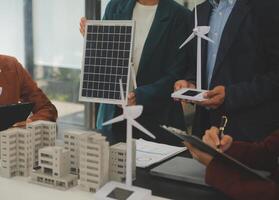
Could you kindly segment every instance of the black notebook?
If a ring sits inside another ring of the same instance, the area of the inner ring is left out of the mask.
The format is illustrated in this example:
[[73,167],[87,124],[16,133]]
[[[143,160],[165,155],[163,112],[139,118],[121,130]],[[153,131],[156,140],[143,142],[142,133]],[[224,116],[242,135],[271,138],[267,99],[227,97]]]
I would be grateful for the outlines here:
[[196,148],[203,152],[207,153],[212,156],[214,157],[217,156],[221,159],[232,164],[238,168],[245,171],[250,174],[253,175],[255,175],[260,178],[266,180],[270,180],[267,175],[257,172],[259,171],[254,170],[235,159],[228,155],[222,152],[218,151],[205,143],[199,138],[195,136],[187,134],[181,130],[170,127],[163,126],[161,127],[173,134],[182,140],[183,140],[189,143]]
[[0,108],[0,131],[6,130],[7,129],[11,127],[16,123],[19,122],[24,121],[27,119],[31,112],[34,106],[34,104],[32,103],[18,103],[20,104],[1,105]]

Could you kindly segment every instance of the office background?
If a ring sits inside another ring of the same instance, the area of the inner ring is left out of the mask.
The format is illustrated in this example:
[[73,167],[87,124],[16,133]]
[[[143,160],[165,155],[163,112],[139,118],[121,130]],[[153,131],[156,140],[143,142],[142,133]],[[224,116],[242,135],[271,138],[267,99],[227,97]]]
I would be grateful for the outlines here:
[[[95,107],[92,104],[79,102],[78,99],[79,79],[81,64],[83,44],[83,40],[79,32],[79,21],[82,15],[90,19],[100,19],[109,0],[8,0],[0,0],[0,54],[6,54],[16,57],[25,67],[43,90],[57,107],[59,114],[58,125],[67,128],[77,127],[94,128]],[[192,9],[194,0],[176,0],[181,4]],[[61,138],[63,134],[59,134]]]

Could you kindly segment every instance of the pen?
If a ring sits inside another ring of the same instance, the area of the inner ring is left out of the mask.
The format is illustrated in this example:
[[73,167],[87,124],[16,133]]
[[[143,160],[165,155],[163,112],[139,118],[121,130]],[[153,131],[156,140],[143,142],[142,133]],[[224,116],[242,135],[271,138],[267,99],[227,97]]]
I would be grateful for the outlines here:
[[220,149],[221,145],[221,141],[224,135],[224,131],[227,124],[228,120],[226,116],[222,116],[221,122],[219,128],[219,135],[218,133],[219,140],[220,142],[218,146],[217,144],[217,148]]

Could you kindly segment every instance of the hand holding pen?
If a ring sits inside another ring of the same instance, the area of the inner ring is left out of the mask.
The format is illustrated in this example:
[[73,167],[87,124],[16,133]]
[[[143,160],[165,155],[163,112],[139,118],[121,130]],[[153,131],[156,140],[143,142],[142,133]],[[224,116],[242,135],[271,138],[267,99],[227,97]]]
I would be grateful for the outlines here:
[[224,116],[221,121],[220,126],[219,128],[215,127],[213,127],[205,132],[205,134],[203,137],[203,142],[209,145],[213,148],[215,148],[219,150],[221,152],[223,152],[230,148],[231,145],[233,141],[232,137],[231,137],[228,135],[224,135],[224,131],[228,121],[226,117]]

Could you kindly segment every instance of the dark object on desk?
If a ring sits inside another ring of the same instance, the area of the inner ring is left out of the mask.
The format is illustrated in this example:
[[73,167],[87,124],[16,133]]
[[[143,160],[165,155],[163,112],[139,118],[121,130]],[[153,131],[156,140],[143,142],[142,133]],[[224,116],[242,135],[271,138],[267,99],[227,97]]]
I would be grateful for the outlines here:
[[150,173],[152,175],[170,179],[175,180],[191,183],[203,186],[210,187],[210,186],[205,183],[205,173],[206,167],[201,164],[197,161],[189,158],[181,157],[176,157],[151,170]]
[[115,188],[108,196],[109,198],[121,200],[127,200],[133,193],[133,191],[125,190],[121,188]]
[[[184,157],[176,157],[152,169],[150,172],[151,175],[169,179],[174,180],[185,182],[202,186],[210,188],[212,188],[212,187],[205,183],[205,179],[206,167],[197,161],[196,160]],[[271,174],[270,173],[262,171],[255,171],[258,173],[262,175],[263,176],[268,176]]]
[[13,125],[18,122],[25,121],[30,114],[34,106],[34,104],[32,103],[18,103],[20,104],[1,105],[0,108],[0,132],[9,128]]
[[240,169],[245,171],[248,173],[264,180],[270,180],[266,175],[252,169],[245,165],[228,155],[217,150],[206,144],[201,140],[197,137],[192,135],[184,134],[186,133],[182,131],[174,128],[163,126],[161,127],[173,134],[182,140],[183,140],[189,143],[196,148],[203,152],[207,153],[212,156],[215,157],[217,156],[224,161],[229,163],[235,166]]

